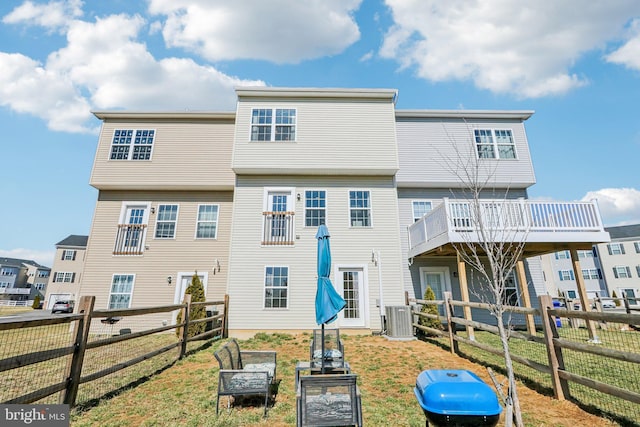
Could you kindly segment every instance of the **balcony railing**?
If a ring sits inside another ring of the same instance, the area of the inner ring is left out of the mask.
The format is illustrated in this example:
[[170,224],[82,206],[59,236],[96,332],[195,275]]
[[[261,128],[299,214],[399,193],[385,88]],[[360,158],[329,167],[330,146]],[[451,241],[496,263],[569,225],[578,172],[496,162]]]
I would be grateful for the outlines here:
[[[513,200],[452,200],[445,198],[442,203],[409,227],[409,248],[410,256],[417,255],[423,249],[430,248],[429,242],[441,242],[462,241],[458,237],[465,233],[467,237],[473,234],[472,240],[477,242],[482,228],[484,235],[497,239],[504,239],[518,235],[522,237],[526,233],[526,239],[533,235],[533,240],[540,241],[547,239],[551,241],[587,241],[595,236],[602,237],[602,234],[588,234],[592,233],[604,233],[604,228],[596,202],[544,202],[521,199]],[[560,237],[552,237],[544,233],[565,233]]]
[[114,248],[113,255],[142,255],[144,251],[144,244],[146,236],[146,232],[147,224],[119,224]]
[[13,288],[9,287],[7,288],[0,288],[0,294],[19,295],[29,295],[32,289],[28,288]]
[[276,211],[272,211],[270,212],[263,212],[263,230],[262,245],[268,246],[283,245],[294,245],[294,212]]

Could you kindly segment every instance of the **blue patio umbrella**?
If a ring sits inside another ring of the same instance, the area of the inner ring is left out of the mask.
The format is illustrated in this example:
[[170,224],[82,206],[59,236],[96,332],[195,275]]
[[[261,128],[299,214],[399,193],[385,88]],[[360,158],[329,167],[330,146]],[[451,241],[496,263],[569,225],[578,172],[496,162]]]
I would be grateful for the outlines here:
[[324,324],[332,322],[336,320],[339,312],[346,306],[346,302],[342,296],[336,291],[332,284],[330,279],[331,265],[331,257],[329,239],[330,236],[327,228],[324,224],[319,226],[316,236],[318,240],[317,251],[317,289],[315,302],[316,320],[317,324],[321,325],[322,331],[322,354],[321,358],[322,362],[321,371],[324,372]]

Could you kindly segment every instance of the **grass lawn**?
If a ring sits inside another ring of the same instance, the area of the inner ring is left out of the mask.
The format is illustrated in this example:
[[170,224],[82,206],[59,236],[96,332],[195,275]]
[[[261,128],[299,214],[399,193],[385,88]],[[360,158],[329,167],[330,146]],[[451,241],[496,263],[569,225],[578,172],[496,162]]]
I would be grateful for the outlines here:
[[14,315],[26,312],[30,312],[33,311],[33,307],[22,307],[4,306],[0,306],[0,316],[7,316]]
[[[262,418],[263,409],[259,406],[232,406],[230,413],[225,410],[217,418],[215,412],[218,366],[213,353],[223,342],[215,342],[209,347],[190,355],[175,365],[137,386],[82,412],[73,413],[71,426],[80,426],[279,426],[296,425],[294,378],[296,360],[308,360],[310,335],[259,334],[252,339],[240,342],[242,349],[268,349],[277,351],[278,393],[266,419]],[[346,359],[359,377],[359,384],[362,394],[364,423],[368,426],[425,426],[425,419],[413,393],[415,379],[421,371],[428,369],[470,369],[492,386],[485,368],[452,354],[438,346],[421,341],[389,341],[382,336],[343,336]],[[585,412],[570,402],[560,402],[520,385],[519,392],[526,426],[573,427],[579,425],[594,427],[616,426],[617,424]],[[227,406],[224,397],[220,406]]]

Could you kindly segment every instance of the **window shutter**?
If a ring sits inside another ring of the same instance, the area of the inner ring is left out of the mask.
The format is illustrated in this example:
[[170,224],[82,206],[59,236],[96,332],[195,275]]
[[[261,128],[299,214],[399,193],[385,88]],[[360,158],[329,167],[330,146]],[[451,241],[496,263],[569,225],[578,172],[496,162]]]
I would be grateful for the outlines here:
[[612,255],[611,245],[608,244],[607,246],[609,255]]
[[72,283],[74,283],[75,279],[75,277],[76,273],[72,273],[71,282]]
[[592,249],[593,255],[595,259],[598,255],[597,254],[597,250],[595,246]]
[[73,253],[72,260],[75,260],[76,258],[76,252],[78,252],[74,250]]
[[613,267],[614,277],[617,278],[618,278],[618,272],[616,267]]
[[630,269],[627,265],[625,268],[627,273],[627,277],[629,278],[633,277],[631,275]]
[[64,250],[62,251],[61,260],[64,260],[66,251]]
[[557,252],[553,255],[555,255],[555,259],[559,259],[558,252]]
[[571,280],[575,280],[575,278],[573,270],[569,270]]
[[640,242],[635,242],[634,244],[636,253],[640,253]]
[[640,277],[640,265],[637,265],[636,268],[638,277]]
[[558,271],[560,281],[563,281],[563,278],[562,271]]
[[599,267],[597,270],[598,277],[601,281],[603,279],[601,270]]
[[52,274],[53,278],[52,276],[52,283],[55,283],[56,281],[56,274],[54,271]]
[[622,243],[618,244],[620,245],[621,253],[624,254],[625,254],[624,244]]

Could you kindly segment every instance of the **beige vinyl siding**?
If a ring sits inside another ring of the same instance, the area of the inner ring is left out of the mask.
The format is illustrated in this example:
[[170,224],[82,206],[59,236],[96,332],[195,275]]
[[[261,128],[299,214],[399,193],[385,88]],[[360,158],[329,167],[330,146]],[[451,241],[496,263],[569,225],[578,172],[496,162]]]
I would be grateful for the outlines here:
[[[267,174],[277,168],[279,174],[363,175],[394,175],[398,168],[397,151],[395,136],[395,124],[394,107],[392,101],[371,101],[367,102],[348,100],[320,101],[298,100],[277,101],[273,100],[247,101],[240,99],[238,106],[233,162],[233,169],[240,174]],[[296,108],[296,141],[250,141],[252,108]]]
[[[233,192],[145,192],[101,191],[96,207],[85,265],[81,295],[96,295],[96,309],[107,309],[111,284],[113,274],[136,274],[131,307],[163,306],[173,304],[178,272],[208,272],[207,300],[220,300],[224,298],[226,287]],[[156,213],[150,215],[143,256],[116,256],[112,255],[123,201],[150,202],[152,208],[165,203],[180,204],[175,239],[154,239]],[[217,239],[194,239],[198,204],[219,204]],[[213,272],[216,258],[220,264],[220,271]],[[167,276],[172,276],[172,285],[167,285]],[[167,317],[156,319],[156,327]]]
[[[235,177],[230,165],[233,141],[234,124],[233,120],[167,121],[130,121],[113,119],[104,121],[101,131],[90,181],[91,185],[99,189],[135,189],[174,190],[178,189],[197,190],[232,190]],[[111,144],[115,129],[155,129],[155,139],[150,160],[110,160]]]
[[[320,189],[326,191],[327,205],[327,226],[331,235],[332,265],[331,280],[335,283],[335,266],[340,265],[364,268],[364,277],[368,287],[365,303],[366,317],[365,328],[380,329],[380,319],[376,301],[379,297],[378,270],[371,260],[371,250],[380,251],[384,300],[387,305],[395,305],[404,303],[396,192],[391,178],[341,177],[332,178],[308,177],[285,178],[255,177],[239,177],[235,195],[234,218],[229,279],[230,311],[229,327],[233,335],[241,331],[261,329],[266,330],[312,329],[319,326],[315,324],[316,260],[317,252],[316,227],[304,227],[304,191],[308,189]],[[294,188],[295,219],[295,245],[291,247],[261,247],[262,227],[262,216],[265,187],[283,187]],[[284,309],[264,309],[264,276],[265,266],[289,266],[288,308]],[[349,227],[349,191],[353,189],[369,190],[371,195],[371,209],[372,227],[366,228]],[[299,202],[296,197],[298,193],[302,196]]]
[[471,172],[469,165],[475,164],[468,159],[475,159],[477,155],[473,129],[511,129],[516,148],[516,159],[479,159],[480,173],[483,179],[488,176],[491,183],[498,187],[525,188],[535,183],[535,177],[523,121],[519,120],[476,119],[434,118],[399,118],[397,122],[397,132],[400,169],[397,175],[398,187],[460,187],[465,180],[465,172]]
[[[70,294],[75,301],[79,294],[79,290],[82,282],[83,276],[84,259],[86,254],[85,248],[67,247],[57,247],[54,260],[46,290],[46,294],[43,308],[48,309],[52,307],[48,307],[49,295],[54,294]],[[53,282],[56,272],[70,272],[75,273],[74,283],[58,282]],[[62,260],[64,250],[76,250],[76,256],[75,260]]]

